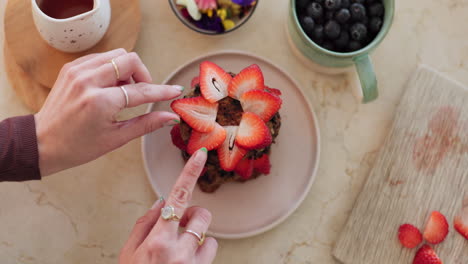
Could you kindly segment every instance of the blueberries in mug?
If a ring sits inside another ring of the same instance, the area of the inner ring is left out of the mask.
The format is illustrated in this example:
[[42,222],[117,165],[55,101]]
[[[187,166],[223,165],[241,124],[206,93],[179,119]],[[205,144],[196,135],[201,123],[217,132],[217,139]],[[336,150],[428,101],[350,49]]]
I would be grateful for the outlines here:
[[361,43],[357,41],[350,41],[348,45],[348,50],[351,52],[361,49],[362,47]]
[[320,40],[324,38],[324,27],[321,25],[316,25],[314,28],[313,32],[312,33],[312,38],[315,40]]
[[325,0],[324,4],[325,8],[329,10],[333,10],[337,9],[341,7],[341,0]]
[[304,16],[302,20],[302,24],[303,28],[307,34],[311,34],[314,28],[315,24],[314,20],[310,17],[308,16]]
[[339,36],[334,42],[336,48],[340,50],[344,50],[347,46],[349,43],[350,38],[349,37],[349,33],[346,31],[341,31],[340,35]]
[[312,17],[314,19],[321,19],[323,16],[323,8],[319,3],[313,2],[307,7],[307,12],[308,16]]
[[333,19],[334,17],[334,12],[332,11],[327,11],[325,14],[325,20],[328,21]]
[[344,8],[349,8],[350,4],[350,0],[342,0],[342,2],[341,7]]
[[350,34],[352,39],[358,41],[364,40],[367,36],[367,28],[364,24],[360,23],[356,23],[350,27]]
[[357,3],[355,3],[350,6],[350,10],[351,16],[355,21],[359,21],[365,18],[366,16],[366,11],[364,5]]
[[338,11],[337,11],[335,15],[335,19],[340,23],[343,24],[347,22],[351,17],[350,11],[348,9],[344,8],[343,8]]
[[384,13],[384,7],[382,3],[375,3],[369,6],[369,15],[371,16],[375,16],[382,17]]
[[383,23],[382,19],[379,17],[372,17],[370,20],[369,24],[369,28],[370,32],[374,33],[378,33],[380,30]]
[[327,39],[333,40],[339,37],[341,30],[340,26],[337,22],[333,20],[329,20],[325,25],[324,30],[325,35],[329,38]]

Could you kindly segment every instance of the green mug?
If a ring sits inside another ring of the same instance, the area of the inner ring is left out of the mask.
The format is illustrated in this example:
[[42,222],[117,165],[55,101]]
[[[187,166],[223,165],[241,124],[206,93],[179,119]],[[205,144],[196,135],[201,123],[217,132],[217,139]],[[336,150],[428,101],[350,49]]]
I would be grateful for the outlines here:
[[394,0],[383,0],[385,11],[383,24],[380,31],[373,41],[366,46],[356,51],[343,53],[330,51],[319,46],[309,38],[301,27],[296,11],[296,0],[290,0],[289,14],[288,19],[288,29],[290,40],[297,51],[307,59],[327,68],[333,69],[344,70],[350,67],[355,66],[360,85],[362,92],[363,103],[371,102],[378,97],[378,93],[376,76],[369,55],[380,43],[384,38],[388,32],[392,23],[393,19],[395,5]]

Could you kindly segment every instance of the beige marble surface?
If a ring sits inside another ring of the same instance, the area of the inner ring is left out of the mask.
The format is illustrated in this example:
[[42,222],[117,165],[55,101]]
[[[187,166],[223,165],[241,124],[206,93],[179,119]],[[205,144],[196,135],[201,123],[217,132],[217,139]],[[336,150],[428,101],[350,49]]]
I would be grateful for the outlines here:
[[[136,49],[147,65],[156,81],[161,81],[179,65],[196,56],[209,52],[225,49],[245,50],[267,58],[286,69],[301,85],[311,101],[319,119],[322,137],[322,154],[317,179],[305,201],[288,220],[270,232],[249,239],[228,241],[221,240],[217,263],[336,263],[331,254],[331,249],[340,232],[390,126],[406,81],[418,63],[428,64],[464,84],[468,84],[468,37],[466,33],[466,15],[468,11],[468,0],[427,0],[397,1],[394,25],[383,43],[372,55],[380,86],[380,98],[372,104],[362,105],[357,103],[348,87],[348,82],[344,77],[316,74],[310,71],[293,56],[285,37],[284,26],[289,0],[262,0],[252,19],[238,31],[222,37],[206,37],[190,31],[177,21],[165,0],[141,0],[143,19],[142,31]],[[135,140],[118,150],[88,164],[49,177],[40,182],[14,183],[0,183],[0,263],[116,263],[119,251],[136,219],[148,209],[155,198],[144,173],[140,151],[140,140]],[[8,83],[2,63],[0,69],[0,119],[28,113]],[[0,24],[3,29],[3,16],[6,0],[0,0]],[[132,113],[143,113],[144,107],[132,109]],[[0,44],[4,38],[2,31]]]

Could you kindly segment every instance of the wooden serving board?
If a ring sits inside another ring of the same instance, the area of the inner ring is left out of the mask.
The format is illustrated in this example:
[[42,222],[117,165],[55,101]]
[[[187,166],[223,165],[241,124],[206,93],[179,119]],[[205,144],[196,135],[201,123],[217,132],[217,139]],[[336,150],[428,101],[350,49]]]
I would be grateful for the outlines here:
[[468,264],[468,242],[453,229],[453,218],[461,207],[463,198],[468,192],[468,90],[423,65],[408,83],[406,92],[397,111],[393,126],[362,191],[355,203],[354,208],[334,248],[333,255],[341,262],[347,264],[399,264],[412,263],[417,249],[406,249],[401,246],[397,238],[398,228],[402,223],[411,223],[422,231],[430,213],[436,209],[445,215],[450,225],[450,232],[445,241],[433,247],[444,263],[451,264]]
[[34,80],[46,87],[52,87],[63,65],[80,57],[92,53],[97,53],[119,48],[123,48],[129,51],[133,50],[137,40],[140,31],[141,15],[139,0],[111,0],[111,21],[107,32],[101,41],[95,46],[89,50],[77,53],[65,53],[55,49],[50,46],[42,39],[33,22],[31,7],[31,0],[9,0],[6,7],[4,21],[5,40],[16,62],[24,72]]

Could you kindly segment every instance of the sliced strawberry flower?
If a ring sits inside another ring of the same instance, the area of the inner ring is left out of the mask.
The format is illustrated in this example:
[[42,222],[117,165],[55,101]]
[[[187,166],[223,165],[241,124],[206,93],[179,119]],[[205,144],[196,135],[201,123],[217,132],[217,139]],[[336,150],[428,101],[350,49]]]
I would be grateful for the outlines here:
[[238,163],[246,154],[247,150],[236,145],[236,135],[238,130],[238,126],[225,126],[224,128],[226,132],[226,136],[225,140],[222,145],[221,144],[217,150],[218,156],[220,163],[221,168],[226,171],[233,171],[236,167]]
[[246,180],[250,179],[253,173],[254,167],[254,160],[246,158],[239,161],[235,169],[234,170],[242,179]]
[[187,147],[187,152],[191,155],[199,149],[203,147],[207,148],[208,151],[218,148],[224,141],[226,137],[226,132],[223,127],[216,123],[214,128],[211,132],[205,133],[199,132],[194,130],[191,134]]
[[270,145],[272,141],[272,137],[270,132],[264,121],[260,117],[253,113],[249,112],[244,112],[240,123],[236,138],[236,143],[241,147],[249,150],[254,149],[260,149]]
[[193,129],[200,132],[210,132],[214,129],[216,122],[215,122],[217,114],[218,104],[216,103],[211,103],[205,100],[203,97],[199,96],[200,97],[186,98],[174,100],[171,104],[171,108]]
[[171,135],[172,143],[178,148],[184,151],[186,151],[187,147],[181,136],[180,127],[179,123],[172,128],[170,133]]
[[454,227],[457,231],[460,234],[466,239],[468,240],[468,195],[463,202],[463,206],[460,212],[455,216],[454,221]]
[[200,64],[200,79],[199,77],[201,93],[206,100],[212,103],[216,102],[228,96],[228,86],[232,79],[231,75],[227,73],[221,68],[217,65],[209,61],[205,61]]
[[276,114],[281,107],[282,101],[279,97],[265,91],[261,90],[252,90],[247,92],[246,92],[241,96],[240,100],[242,108],[244,112],[250,112],[254,113],[267,122]]
[[426,244],[421,247],[417,252],[413,261],[413,264],[443,264],[443,263],[434,250],[430,246]]
[[398,233],[398,237],[400,242],[404,247],[409,248],[414,248],[418,246],[422,241],[423,240],[422,235],[418,228],[417,228],[410,224],[404,224],[399,227]]
[[449,231],[449,226],[447,221],[444,215],[437,211],[433,211],[426,225],[423,235],[424,239],[428,241],[429,243],[433,244],[437,244],[442,242],[446,237]]
[[279,89],[273,88],[266,86],[265,85],[264,91],[268,92],[279,97],[280,95],[281,97],[282,93]]
[[266,175],[270,173],[271,166],[269,158],[269,155],[265,154],[259,158],[255,160],[254,161],[254,170],[262,174],[266,174]]
[[229,97],[239,100],[240,98],[245,92],[256,89],[264,90],[264,78],[262,73],[258,65],[254,64],[244,69],[232,79],[229,85],[228,90]]

